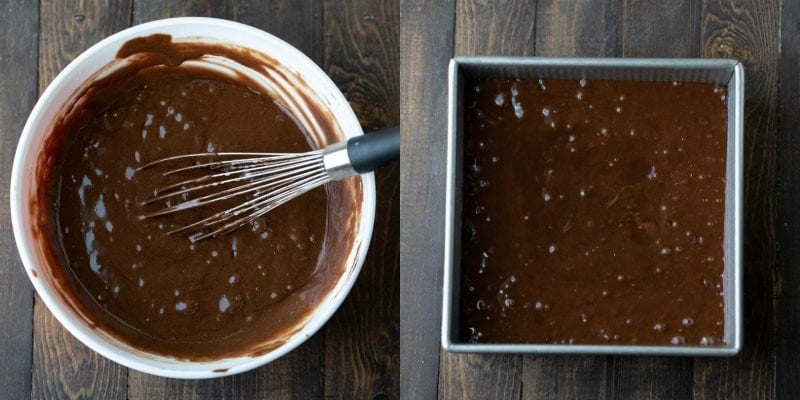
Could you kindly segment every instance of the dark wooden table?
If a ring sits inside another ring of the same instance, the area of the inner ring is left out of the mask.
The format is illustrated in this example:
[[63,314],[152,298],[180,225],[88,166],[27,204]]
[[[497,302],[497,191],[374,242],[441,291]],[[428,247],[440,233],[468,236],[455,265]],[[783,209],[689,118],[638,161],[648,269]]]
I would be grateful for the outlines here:
[[343,305],[323,329],[295,351],[263,368],[228,378],[189,381],[160,378],[124,368],[97,355],[68,334],[37,299],[25,275],[15,247],[9,217],[8,191],[12,160],[20,132],[38,95],[67,63],[92,44],[117,31],[150,20],[179,16],[210,16],[240,21],[268,31],[301,49],[327,71],[349,100],[366,131],[399,124],[399,11],[396,2],[363,0],[342,2],[316,0],[256,1],[169,1],[151,0],[111,1],[11,0],[0,2],[0,183],[4,200],[0,204],[0,305],[0,399],[45,398],[152,399],[169,398],[215,399],[219,398],[296,399],[344,398],[349,399],[399,399],[399,167],[395,165],[377,173],[378,211],[369,257],[354,288]]
[[[547,0],[529,1],[445,0],[441,1],[407,0],[401,2],[401,118],[403,131],[401,173],[401,394],[408,399],[557,399],[574,398],[597,399],[721,399],[800,398],[800,234],[798,163],[800,159],[799,121],[800,115],[800,1],[790,0]],[[456,355],[439,350],[442,271],[446,124],[446,73],[448,60],[455,55],[501,55],[737,58],[746,67],[745,146],[745,345],[740,355],[732,358],[700,358],[613,356]]]

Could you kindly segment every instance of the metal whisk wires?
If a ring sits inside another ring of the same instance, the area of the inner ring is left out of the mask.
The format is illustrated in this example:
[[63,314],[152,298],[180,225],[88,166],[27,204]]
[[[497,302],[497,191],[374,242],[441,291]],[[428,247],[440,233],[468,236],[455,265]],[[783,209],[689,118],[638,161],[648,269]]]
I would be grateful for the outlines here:
[[139,171],[161,165],[191,162],[191,165],[175,168],[162,173],[164,177],[187,174],[193,177],[155,189],[154,197],[142,205],[163,204],[166,208],[143,214],[139,219],[144,219],[167,215],[194,208],[212,206],[212,215],[167,232],[171,234],[182,234],[195,241],[225,234],[253,221],[292,199],[328,182],[367,172],[399,158],[400,146],[399,128],[395,127],[364,135],[356,136],[321,149],[297,154],[275,153],[202,153],[174,156],[154,161],[140,167]]
[[223,201],[236,202],[234,206],[218,211],[207,217],[170,231],[167,233],[185,235],[193,242],[227,233],[264,215],[279,206],[306,192],[324,184],[331,180],[323,161],[323,149],[296,154],[270,153],[204,153],[181,155],[157,160],[138,168],[141,170],[176,161],[195,161],[192,165],[175,168],[162,173],[165,177],[199,170],[204,174],[155,189],[154,197],[143,204],[165,203],[165,208],[143,214],[140,219],[162,216],[197,207],[203,207]]

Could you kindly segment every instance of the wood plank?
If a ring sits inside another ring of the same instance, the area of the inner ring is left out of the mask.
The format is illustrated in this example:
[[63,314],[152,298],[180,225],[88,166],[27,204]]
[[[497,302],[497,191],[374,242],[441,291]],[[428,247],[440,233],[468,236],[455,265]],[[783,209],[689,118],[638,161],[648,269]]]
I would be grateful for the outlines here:
[[522,398],[541,399],[590,399],[603,400],[608,398],[608,390],[611,386],[609,375],[610,371],[607,366],[608,357],[596,356],[566,356],[543,355],[539,356],[523,356],[522,382],[523,392]]
[[399,52],[400,34],[399,9],[394,1],[375,1],[360,0],[347,2],[330,2],[325,4],[324,14],[325,40],[324,68],[348,99],[366,132],[399,124],[399,84],[400,56]]
[[[524,1],[488,2],[477,0],[457,1],[455,12],[454,55],[534,55],[534,40],[536,7],[536,3]],[[492,355],[473,355],[442,352],[440,359],[439,399],[466,398],[484,398],[519,399],[523,386],[521,378],[523,362],[521,356],[508,354]],[[444,169],[439,169],[441,176],[444,177]],[[442,221],[436,226],[444,226]]]
[[800,124],[800,103],[797,95],[800,91],[800,27],[797,23],[800,18],[800,1],[783,2],[781,16],[779,82],[779,120],[777,138],[777,193],[779,193],[777,215],[778,270],[779,280],[777,287],[777,321],[775,377],[776,398],[796,399],[800,397],[800,318],[797,312],[800,308],[800,271],[797,267],[800,263],[800,235],[796,234],[800,226],[800,213],[796,205],[800,203],[800,188],[797,184],[798,168],[800,164],[800,142],[797,138],[797,128]]
[[544,355],[540,356],[527,356],[523,358],[523,365],[521,378],[523,398],[550,399],[561,399],[568,398],[581,399],[586,398],[599,399],[607,399],[614,382],[610,376],[613,372],[613,365],[611,357],[601,356],[575,356]]
[[488,2],[477,0],[456,2],[456,11],[455,55],[533,55],[535,43],[534,37],[535,27],[536,3],[523,0],[513,0],[505,2]]
[[702,56],[735,58],[743,62],[746,72],[745,128],[744,249],[745,346],[740,356],[728,359],[695,359],[695,397],[701,399],[709,398],[744,399],[773,398],[775,393],[775,331],[777,326],[774,297],[776,281],[775,194],[776,155],[778,119],[777,106],[778,102],[779,20],[781,1],[775,0],[754,2],[708,0],[703,2],[700,51]]
[[399,318],[399,249],[398,245],[399,225],[399,166],[393,165],[375,173],[379,202],[370,252],[356,284],[346,300],[325,328],[325,398],[400,399],[400,360],[399,341],[400,337]]
[[[325,327],[325,398],[400,398],[399,329],[399,166],[394,166],[376,172],[377,196],[378,203],[370,251],[357,281],[344,303]],[[399,9],[396,1],[360,1],[348,2],[326,2],[324,10],[324,33],[325,39],[324,68],[347,98],[366,132],[399,124]]]
[[[217,379],[188,381],[155,377],[135,371],[130,372],[128,394],[130,399],[150,399],[154,398],[189,399],[219,398],[224,399],[253,398],[287,399],[302,398],[322,398],[324,388],[324,330],[311,338],[298,348],[281,358],[261,368],[239,375]],[[236,20],[256,27],[272,34],[297,47],[315,61],[321,64],[323,51],[322,24],[322,4],[321,0],[285,1],[246,1],[198,2],[191,1],[165,2],[154,0],[134,0],[133,24],[137,24],[157,19],[182,16],[205,16]]]
[[401,382],[400,391],[405,399],[436,399],[440,344],[437,339],[441,328],[441,292],[442,282],[444,193],[441,189],[444,185],[446,134],[446,99],[447,65],[453,53],[454,0],[430,2],[422,0],[409,0],[401,3],[400,84],[401,155],[400,178],[402,195],[400,213],[403,217],[400,229],[401,316],[400,321]]
[[522,365],[521,356],[517,355],[497,354],[465,354],[442,352],[439,385],[439,399],[481,399],[514,400],[522,398],[522,386],[520,376]]
[[[536,56],[578,56],[597,57],[612,56],[616,54],[618,38],[618,4],[614,1],[597,0],[587,1],[559,1],[546,0],[538,2],[536,12]],[[613,358],[605,356],[561,356],[545,355],[524,357],[522,375],[523,398],[559,399],[568,398],[589,398],[606,399],[614,381],[610,376],[613,371]]]
[[614,358],[613,379],[613,384],[610,389],[609,398],[617,399],[634,400],[639,399],[643,400],[652,399],[689,399],[692,394],[692,376],[693,366],[691,358],[665,357],[631,357],[619,356]]
[[700,3],[696,1],[684,0],[667,2],[648,0],[627,0],[622,3],[621,15],[620,40],[618,54],[624,57],[699,57],[699,23]]
[[[36,301],[34,309],[32,398],[69,398],[80,397],[125,398],[126,369],[102,357],[77,341],[59,324],[40,301]],[[62,68],[84,50],[101,39],[129,25],[130,10],[126,4],[119,5],[101,1],[87,1],[74,6],[60,1],[42,0],[40,6],[39,80],[39,91],[43,90]]]
[[[627,0],[621,5],[620,16],[619,40],[617,55],[624,57],[697,57],[699,50],[699,3],[690,0],[674,1],[667,3],[649,0]],[[664,357],[623,357],[614,357],[613,385],[611,389],[611,397],[623,399],[649,399],[653,398],[674,399],[690,398],[692,392],[693,372],[693,361],[688,358]]]
[[571,0],[567,1],[553,0],[539,0],[536,12],[536,55],[545,56],[563,56],[606,57],[615,55],[618,44],[618,33],[619,2],[603,0]]
[[[19,135],[36,98],[37,90],[37,78],[34,72],[37,68],[36,49],[38,45],[38,2],[4,2],[0,7],[0,59],[0,145],[0,164],[5,166],[0,173],[3,198],[8,199],[11,167]],[[8,200],[0,203],[0,215],[5,222],[0,229],[0,291],[0,304],[4,304],[4,312],[0,314],[0,372],[0,398],[30,398],[31,387],[33,294],[31,286],[25,274],[17,252],[13,238]]]

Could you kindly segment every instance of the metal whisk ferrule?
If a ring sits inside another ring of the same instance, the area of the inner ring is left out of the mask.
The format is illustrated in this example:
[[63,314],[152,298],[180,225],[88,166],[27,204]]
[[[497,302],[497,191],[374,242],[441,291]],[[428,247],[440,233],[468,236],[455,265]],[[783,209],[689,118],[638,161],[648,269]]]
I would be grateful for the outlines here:
[[348,152],[347,142],[340,142],[329,146],[323,151],[323,161],[324,167],[329,177],[333,180],[343,179],[347,177],[357,175],[358,173],[352,166]]

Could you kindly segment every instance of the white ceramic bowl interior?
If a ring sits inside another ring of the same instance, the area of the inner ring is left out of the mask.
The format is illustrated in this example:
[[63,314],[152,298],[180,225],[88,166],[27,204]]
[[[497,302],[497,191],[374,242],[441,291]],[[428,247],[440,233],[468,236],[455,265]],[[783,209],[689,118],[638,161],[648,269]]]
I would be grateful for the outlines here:
[[45,269],[50,268],[43,253],[44,244],[35,240],[30,202],[36,192],[37,160],[54,119],[76,90],[102,68],[114,60],[117,52],[128,39],[160,33],[172,35],[174,41],[187,40],[225,43],[258,51],[280,62],[282,66],[296,73],[318,97],[319,103],[334,115],[345,138],[363,134],[360,125],[346,99],[326,74],[311,60],[286,42],[255,28],[235,22],[217,19],[192,17],[160,20],[132,27],[109,37],[88,49],[67,66],[46,89],[32,111],[21,135],[13,164],[10,192],[11,214],[14,234],[20,255],[27,273],[40,298],[63,326],[83,343],[103,356],[123,365],[147,373],[166,377],[187,378],[208,378],[234,374],[255,368],[275,360],[298,346],[320,329],[338,308],[352,287],[364,260],[371,236],[375,209],[375,183],[372,173],[360,176],[363,195],[355,242],[347,259],[347,268],[334,287],[304,322],[301,328],[282,345],[263,355],[230,358],[207,362],[183,361],[144,352],[127,345],[101,329],[93,329],[66,303],[64,298],[46,277]]

